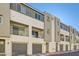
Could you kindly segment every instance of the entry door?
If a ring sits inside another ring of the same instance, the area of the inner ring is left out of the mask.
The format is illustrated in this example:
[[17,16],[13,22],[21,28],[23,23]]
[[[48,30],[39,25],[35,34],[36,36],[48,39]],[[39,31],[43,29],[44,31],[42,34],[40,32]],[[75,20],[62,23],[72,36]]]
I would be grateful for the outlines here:
[[58,52],[58,43],[56,43],[56,52]]
[[23,55],[27,55],[27,44],[21,43],[12,43],[12,55],[14,56]]
[[[5,55],[5,47],[5,40],[0,39],[0,49],[0,56]],[[2,53],[4,53],[4,54],[1,54]]]
[[46,53],[50,52],[49,51],[49,43],[46,43]]

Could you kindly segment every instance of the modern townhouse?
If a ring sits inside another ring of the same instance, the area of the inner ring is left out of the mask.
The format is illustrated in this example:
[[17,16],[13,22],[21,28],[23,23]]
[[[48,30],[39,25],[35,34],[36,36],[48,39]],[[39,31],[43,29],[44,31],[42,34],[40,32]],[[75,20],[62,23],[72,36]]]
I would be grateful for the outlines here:
[[0,5],[0,55],[7,55],[5,56],[11,55],[15,56],[22,55],[27,55],[40,54],[44,53],[57,52],[70,51],[70,50],[74,51],[79,49],[79,32],[70,26],[66,25],[61,22],[59,18],[46,12],[42,12],[36,9],[35,9],[28,5],[23,3],[3,3],[1,4]]

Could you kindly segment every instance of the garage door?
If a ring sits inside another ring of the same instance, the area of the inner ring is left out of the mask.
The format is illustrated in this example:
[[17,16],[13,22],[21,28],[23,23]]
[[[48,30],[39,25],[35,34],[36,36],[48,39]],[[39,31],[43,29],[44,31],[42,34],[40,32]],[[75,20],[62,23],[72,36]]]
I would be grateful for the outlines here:
[[63,44],[60,44],[60,51],[63,51]]
[[23,55],[27,55],[27,44],[21,43],[12,43],[12,55],[14,56]]
[[37,54],[42,53],[42,44],[33,44],[32,47],[32,52],[33,54]]

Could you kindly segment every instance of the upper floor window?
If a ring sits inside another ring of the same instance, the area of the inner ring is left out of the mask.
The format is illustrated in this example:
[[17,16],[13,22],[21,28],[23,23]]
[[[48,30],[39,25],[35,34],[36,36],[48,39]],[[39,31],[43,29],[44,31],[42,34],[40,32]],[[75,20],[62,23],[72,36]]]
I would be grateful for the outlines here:
[[66,37],[66,41],[69,42],[70,40],[69,36],[64,36]]
[[25,14],[26,14],[26,8],[23,6],[21,6],[21,12]]
[[15,35],[19,35],[19,28],[15,26],[13,26],[13,34]]
[[21,5],[19,4],[17,4],[17,11],[21,11]]
[[23,27],[13,26],[12,33],[12,34],[17,35],[25,36],[26,35],[25,30],[25,28]]
[[40,14],[35,13],[35,18],[40,20],[41,19]]
[[38,16],[37,13],[35,13],[35,17],[37,20]]
[[38,13],[35,13],[35,18],[39,20],[44,21],[43,19],[44,19],[43,15]]
[[34,31],[32,31],[32,36],[38,38],[38,32]]
[[69,27],[62,23],[60,23],[60,28],[66,31],[69,31]]
[[41,18],[39,14],[38,17],[39,21]]
[[60,40],[63,41],[64,41],[64,35],[62,34],[60,34]]

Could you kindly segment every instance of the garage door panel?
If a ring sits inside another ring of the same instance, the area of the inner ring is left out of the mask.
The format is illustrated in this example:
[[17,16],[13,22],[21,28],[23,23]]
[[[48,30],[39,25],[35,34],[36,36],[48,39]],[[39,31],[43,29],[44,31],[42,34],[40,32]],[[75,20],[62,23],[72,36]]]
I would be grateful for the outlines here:
[[12,43],[12,55],[27,55],[27,44],[17,43]]
[[43,53],[42,52],[42,44],[33,44],[32,46],[32,50],[33,54]]

